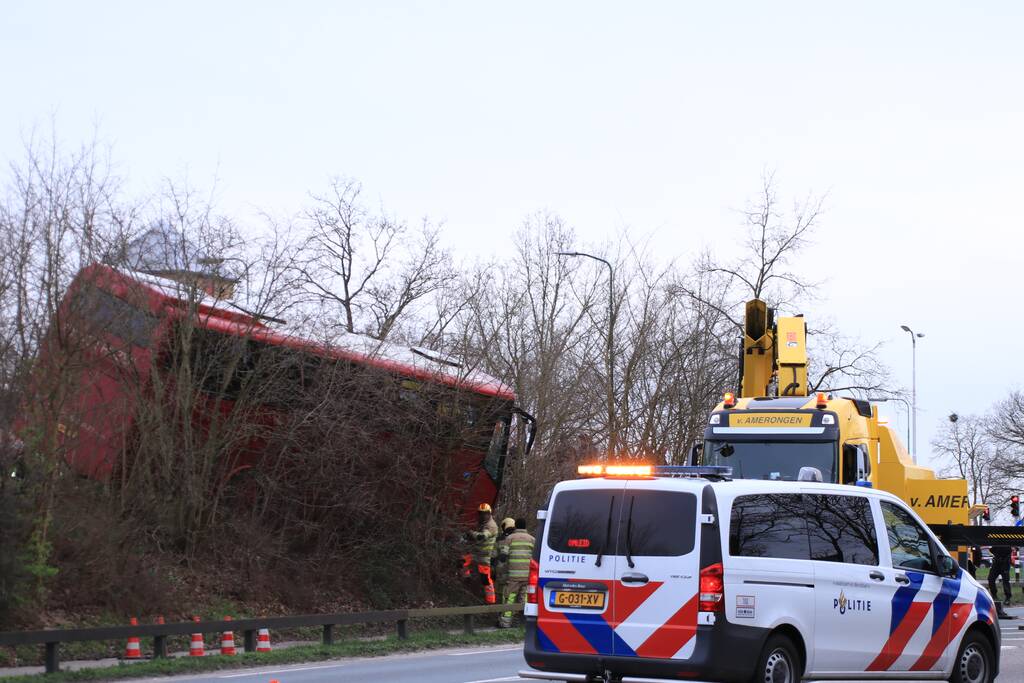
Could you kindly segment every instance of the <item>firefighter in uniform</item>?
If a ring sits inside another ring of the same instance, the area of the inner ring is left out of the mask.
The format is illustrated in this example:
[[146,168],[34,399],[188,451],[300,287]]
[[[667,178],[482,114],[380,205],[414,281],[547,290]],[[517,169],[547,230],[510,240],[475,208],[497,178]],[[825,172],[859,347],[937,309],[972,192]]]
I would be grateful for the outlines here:
[[[508,551],[507,558],[507,573],[508,579],[504,604],[508,605],[524,603],[529,577],[530,562],[532,558],[535,541],[534,537],[527,532],[525,519],[517,518],[515,522],[515,529],[507,538]],[[499,619],[499,628],[512,628],[514,616],[512,611],[501,612]]]
[[504,603],[507,591],[508,575],[507,559],[509,554],[508,538],[515,530],[515,519],[506,518],[501,521],[500,528],[500,534],[495,544],[491,564],[492,577],[496,585],[496,595],[499,602]]
[[481,503],[478,508],[478,528],[468,534],[472,547],[471,562],[477,573],[483,590],[485,603],[490,604],[495,604],[496,600],[493,580],[491,576],[491,559],[498,534],[497,524],[493,521],[491,506],[486,503]]

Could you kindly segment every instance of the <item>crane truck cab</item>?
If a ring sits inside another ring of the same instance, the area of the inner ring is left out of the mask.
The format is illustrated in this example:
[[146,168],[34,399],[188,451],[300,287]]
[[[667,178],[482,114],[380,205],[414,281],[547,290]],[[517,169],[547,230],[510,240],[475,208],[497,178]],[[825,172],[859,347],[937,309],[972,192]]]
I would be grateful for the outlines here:
[[957,564],[927,526],[897,496],[875,489],[814,482],[819,475],[807,466],[794,480],[733,480],[727,467],[661,467],[607,464],[580,468],[585,477],[556,484],[541,518],[527,598],[524,678],[559,681],[634,683],[672,680],[797,682],[805,677],[834,679],[901,678],[990,683],[998,673],[1001,635],[993,601],[986,590]]
[[820,393],[811,396],[755,397],[737,398],[728,392],[711,414],[693,464],[729,466],[737,478],[795,481],[802,467],[814,467],[821,473],[823,482],[830,483],[869,486],[897,494],[929,525],[968,524],[969,504],[966,481],[961,479],[938,479],[931,469],[917,465],[889,426],[879,421],[877,407],[863,400]]
[[[896,494],[932,527],[969,524],[970,505],[966,479],[938,479],[932,470],[917,465],[889,425],[880,422],[877,407],[864,400],[813,391],[808,378],[807,332],[804,316],[779,316],[763,301],[755,299],[746,303],[743,337],[740,342],[738,393],[727,392],[710,416],[702,443],[695,446],[690,464],[730,466],[737,478],[794,480],[803,465],[819,470],[825,483],[866,485]],[[963,563],[967,554],[961,550]]]

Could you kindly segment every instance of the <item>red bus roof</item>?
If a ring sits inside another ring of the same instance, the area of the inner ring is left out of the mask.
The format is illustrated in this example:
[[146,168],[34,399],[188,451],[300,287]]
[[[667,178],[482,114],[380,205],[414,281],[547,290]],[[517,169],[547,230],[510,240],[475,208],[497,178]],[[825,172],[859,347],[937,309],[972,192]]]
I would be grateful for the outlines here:
[[[417,380],[444,384],[503,399],[514,400],[516,396],[511,389],[498,379],[478,370],[464,370],[458,362],[430,349],[405,346],[377,340],[365,335],[343,333],[328,343],[313,340],[295,330],[269,327],[256,317],[233,309],[223,300],[203,296],[198,300],[199,320],[204,327],[224,333],[249,338],[273,345],[285,346],[327,358],[343,360],[380,369]],[[90,282],[136,305],[141,304],[140,295],[144,296],[152,313],[162,315],[183,309],[182,284],[173,280],[146,273],[117,269],[101,264],[93,264],[80,272],[76,280]]]

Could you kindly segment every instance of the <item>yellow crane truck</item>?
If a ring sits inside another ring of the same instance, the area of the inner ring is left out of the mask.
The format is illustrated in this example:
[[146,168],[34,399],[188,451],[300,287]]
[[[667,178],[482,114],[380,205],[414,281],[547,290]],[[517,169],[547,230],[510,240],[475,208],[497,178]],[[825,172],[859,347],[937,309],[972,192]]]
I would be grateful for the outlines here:
[[[1024,529],[1017,527],[969,526],[982,506],[970,506],[967,481],[960,479],[939,479],[931,469],[917,465],[890,426],[879,419],[877,406],[865,400],[809,390],[805,319],[801,316],[776,317],[763,301],[755,299],[746,304],[744,334],[741,346],[739,392],[727,392],[711,414],[702,441],[693,451],[693,464],[730,466],[734,477],[797,480],[805,467],[804,475],[830,482],[874,487],[899,495],[950,546],[984,545],[1024,545]],[[960,562],[967,561],[963,551]]]

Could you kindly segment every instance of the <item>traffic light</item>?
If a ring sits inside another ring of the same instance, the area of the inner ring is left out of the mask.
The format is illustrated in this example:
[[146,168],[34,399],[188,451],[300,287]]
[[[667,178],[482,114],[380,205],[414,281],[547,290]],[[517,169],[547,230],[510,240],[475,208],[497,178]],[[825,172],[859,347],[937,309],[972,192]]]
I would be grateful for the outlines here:
[[991,519],[989,507],[985,504],[984,509],[982,515],[982,519],[987,522],[992,520]]
[[1019,495],[1013,495],[1010,500],[1011,502],[1011,512],[1012,516],[1016,518],[1020,516]]

